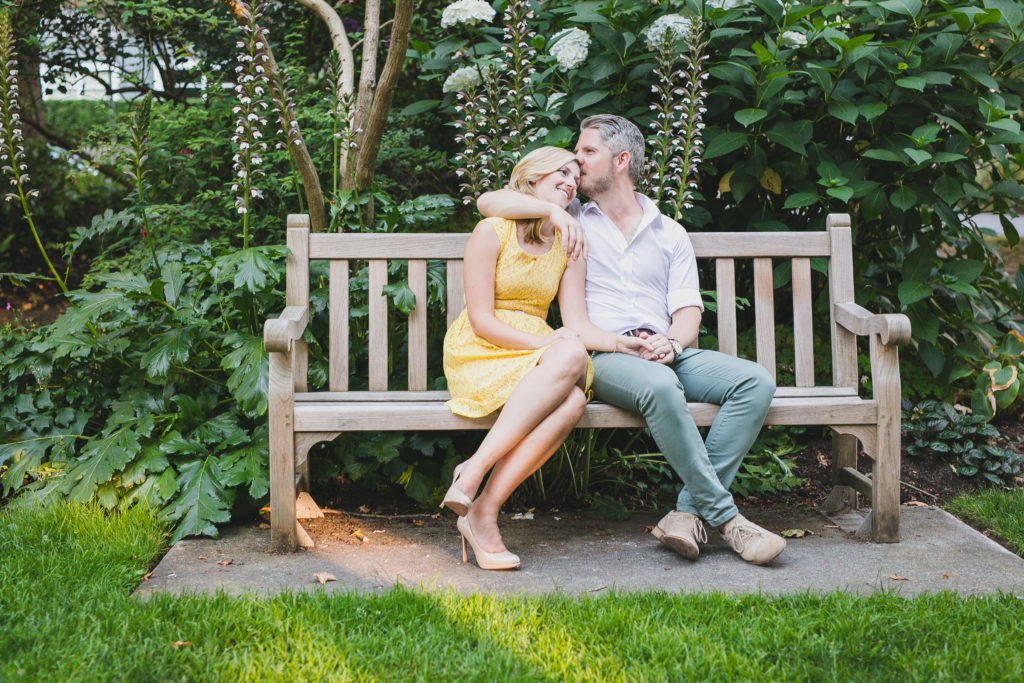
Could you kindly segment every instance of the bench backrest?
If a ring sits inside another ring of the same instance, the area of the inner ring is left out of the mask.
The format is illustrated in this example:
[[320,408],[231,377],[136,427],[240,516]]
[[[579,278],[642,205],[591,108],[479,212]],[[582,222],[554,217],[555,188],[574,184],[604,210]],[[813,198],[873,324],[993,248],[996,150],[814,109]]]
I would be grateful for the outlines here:
[[[388,302],[382,290],[388,283],[388,262],[397,260],[408,261],[408,285],[417,302],[408,319],[408,390],[427,390],[427,260],[446,261],[446,307],[449,326],[463,308],[462,258],[469,234],[387,233],[310,233],[307,215],[288,215],[287,234],[286,305],[308,306],[310,294],[310,261],[329,261],[329,392],[349,391],[350,261],[368,261],[369,297],[368,301],[369,391],[378,392],[389,389]],[[833,387],[857,388],[856,344],[854,336],[834,323],[834,303],[854,301],[854,290],[850,220],[847,214],[830,214],[825,232],[782,232],[688,233],[698,259],[715,259],[719,351],[733,355],[737,353],[736,259],[753,260],[753,298],[756,344],[756,361],[776,377],[775,307],[772,263],[789,259],[792,275],[795,387],[815,386],[814,340],[812,330],[811,258],[828,258],[828,285],[830,304],[830,328]],[[305,361],[295,374],[297,391],[305,391]],[[428,350],[439,355],[440,348]]]

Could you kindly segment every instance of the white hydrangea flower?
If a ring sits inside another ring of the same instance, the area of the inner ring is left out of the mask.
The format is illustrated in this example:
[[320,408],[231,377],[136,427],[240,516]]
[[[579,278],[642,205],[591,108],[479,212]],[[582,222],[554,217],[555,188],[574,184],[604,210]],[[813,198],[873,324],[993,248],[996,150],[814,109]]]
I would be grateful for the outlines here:
[[443,93],[466,91],[482,82],[479,71],[475,66],[466,66],[458,69],[448,76],[442,87]]
[[590,38],[586,31],[578,28],[570,28],[557,33],[553,38],[553,44],[549,51],[558,63],[560,70],[564,72],[581,65],[587,58],[590,42]]
[[666,33],[670,34],[672,40],[680,40],[684,38],[690,33],[692,21],[688,18],[678,14],[668,14],[657,18],[643,34],[649,48],[653,50],[659,45],[664,38]]
[[709,9],[715,9],[730,10],[741,6],[744,4],[744,0],[706,0],[705,6]]
[[784,45],[791,45],[797,47],[801,47],[807,44],[808,40],[804,34],[797,31],[790,30],[782,33],[779,42]]
[[472,25],[478,21],[489,22],[493,19],[495,12],[494,8],[482,0],[457,0],[445,8],[442,13],[441,26],[445,28],[461,23]]

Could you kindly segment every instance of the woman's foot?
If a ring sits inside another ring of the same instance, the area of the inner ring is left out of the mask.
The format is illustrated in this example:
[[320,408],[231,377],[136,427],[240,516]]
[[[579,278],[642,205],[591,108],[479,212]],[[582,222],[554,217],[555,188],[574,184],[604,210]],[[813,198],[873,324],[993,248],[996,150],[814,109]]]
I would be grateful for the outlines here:
[[461,471],[465,463],[461,463],[453,470],[453,480],[451,485],[447,491],[439,507],[447,507],[461,517],[467,515],[472,505],[472,499],[464,492],[457,485]]
[[460,516],[457,522],[457,528],[462,537],[463,562],[468,562],[466,547],[467,541],[472,548],[476,561],[480,569],[493,570],[499,570],[518,569],[520,565],[520,558],[506,549],[501,543],[502,550],[495,552],[486,551],[474,534],[469,516]]

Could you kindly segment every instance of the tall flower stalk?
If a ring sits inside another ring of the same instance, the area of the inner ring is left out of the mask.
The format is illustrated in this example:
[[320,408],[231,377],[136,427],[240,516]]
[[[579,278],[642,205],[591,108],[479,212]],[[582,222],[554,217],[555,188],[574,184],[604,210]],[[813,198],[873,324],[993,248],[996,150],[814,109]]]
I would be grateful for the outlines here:
[[133,181],[136,191],[136,198],[137,210],[142,223],[142,234],[150,249],[155,271],[159,271],[160,267],[154,243],[154,238],[149,221],[145,203],[144,190],[146,186],[145,177],[147,173],[146,164],[148,157],[148,137],[152,100],[152,93],[147,93],[132,114],[129,126],[129,145],[131,153],[131,169],[127,172]]
[[468,204],[478,195],[492,188],[494,177],[487,161],[488,154],[492,152],[490,136],[486,134],[489,109],[490,103],[486,92],[472,83],[467,85],[457,93],[455,107],[457,118],[454,123],[457,131],[455,141],[463,147],[455,156],[456,173],[462,180],[459,186],[463,196],[463,203]]
[[[697,186],[696,175],[703,153],[703,117],[707,110],[704,102],[708,94],[703,85],[708,76],[705,69],[707,41],[702,22],[671,14],[656,21],[645,36],[657,55],[656,82],[651,88],[658,98],[649,108],[657,114],[649,126],[648,191],[660,206],[679,220],[683,211],[692,207]],[[682,40],[686,50],[679,53],[678,46]]]
[[503,112],[497,120],[502,130],[508,130],[508,135],[502,138],[501,143],[505,150],[509,151],[513,161],[517,160],[526,144],[535,140],[536,105],[533,95],[532,76],[537,72],[538,52],[531,44],[536,32],[528,25],[534,15],[527,0],[509,0],[504,16],[504,41],[501,47],[504,60],[500,85],[503,95],[499,101],[498,112]]
[[3,90],[0,94],[0,169],[8,178],[12,191],[5,193],[5,201],[18,201],[37,245],[52,276],[64,294],[69,295],[66,281],[56,269],[45,248],[33,219],[28,199],[38,196],[39,191],[30,187],[30,178],[26,161],[20,115],[17,55],[15,51],[11,9],[0,11],[0,86]]
[[243,218],[242,240],[244,249],[248,248],[249,217],[251,200],[263,198],[263,193],[255,184],[255,179],[266,174],[261,165],[268,146],[262,131],[268,126],[266,116],[269,105],[264,98],[269,86],[267,71],[268,57],[264,48],[268,30],[259,25],[265,4],[258,4],[247,13],[246,22],[237,24],[243,38],[235,43],[239,51],[237,58],[235,91],[239,102],[232,110],[236,117],[236,128],[232,140],[236,148],[233,158],[233,169],[236,177],[231,190],[236,193],[235,206]]

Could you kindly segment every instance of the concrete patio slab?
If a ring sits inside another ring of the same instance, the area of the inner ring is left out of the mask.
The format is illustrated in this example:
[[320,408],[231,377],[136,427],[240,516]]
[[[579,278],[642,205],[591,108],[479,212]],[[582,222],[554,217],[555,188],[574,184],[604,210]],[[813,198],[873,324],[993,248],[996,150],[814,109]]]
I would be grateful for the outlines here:
[[[743,511],[749,518],[775,531],[806,530],[804,537],[789,539],[787,549],[770,567],[746,565],[713,531],[697,562],[686,562],[646,533],[660,518],[656,513],[635,513],[626,521],[610,522],[588,513],[538,513],[534,519],[514,520],[504,514],[501,523],[507,546],[523,558],[518,571],[481,571],[472,560],[464,564],[454,515],[386,519],[345,517],[346,526],[318,520],[306,523],[317,547],[285,555],[269,553],[269,531],[255,525],[227,528],[219,539],[188,539],[176,542],[136,593],[143,598],[157,593],[212,592],[272,594],[284,591],[385,591],[399,584],[426,590],[454,590],[466,593],[534,593],[599,594],[604,591],[641,591],[759,593],[825,592],[839,590],[862,594],[888,590],[909,596],[924,592],[953,591],[964,594],[996,592],[1024,594],[1024,560],[939,508],[901,507],[901,543],[877,544],[858,539],[851,531],[859,518],[830,520],[813,509],[778,507]],[[325,572],[337,579],[321,584],[313,575]]]

